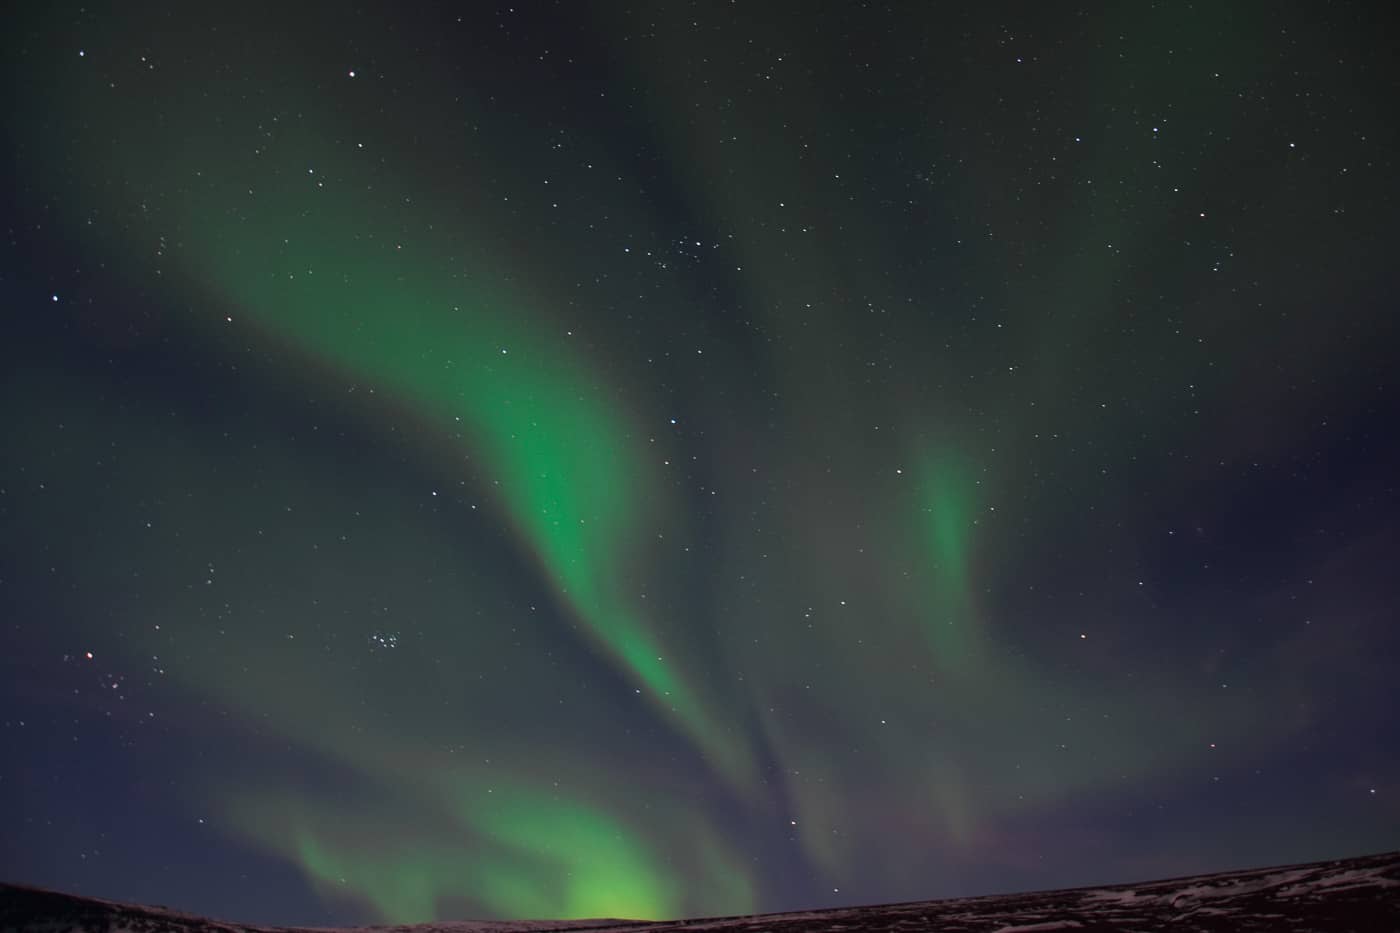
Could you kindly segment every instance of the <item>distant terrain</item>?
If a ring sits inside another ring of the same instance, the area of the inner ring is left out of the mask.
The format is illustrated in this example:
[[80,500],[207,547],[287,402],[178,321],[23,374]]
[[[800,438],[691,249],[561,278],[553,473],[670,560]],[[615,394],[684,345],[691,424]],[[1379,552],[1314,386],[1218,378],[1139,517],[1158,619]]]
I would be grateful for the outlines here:
[[[1139,931],[1269,931],[1386,933],[1400,930],[1400,851],[1341,860],[1101,887],[764,915],[653,922],[608,919],[561,921],[459,921],[395,927],[363,928],[393,933],[537,933],[550,930],[581,930],[662,933],[703,930],[750,931],[754,933],[875,933],[879,931],[944,931],[950,933],[1017,933]],[[13,885],[0,885],[0,933],[304,933],[309,928],[252,926],[197,917],[157,907],[142,907]]]

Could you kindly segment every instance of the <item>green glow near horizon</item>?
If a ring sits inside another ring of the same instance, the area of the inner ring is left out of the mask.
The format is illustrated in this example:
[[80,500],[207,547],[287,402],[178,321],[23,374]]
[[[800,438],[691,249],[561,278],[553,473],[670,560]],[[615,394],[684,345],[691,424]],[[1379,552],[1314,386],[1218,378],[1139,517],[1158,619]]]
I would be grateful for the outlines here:
[[[94,589],[148,586],[163,602],[124,651],[177,656],[169,679],[292,762],[284,772],[191,778],[190,804],[224,801],[225,831],[297,865],[329,895],[362,900],[385,921],[435,920],[459,904],[499,917],[656,917],[745,912],[763,903],[768,836],[821,893],[866,870],[922,885],[928,857],[985,845],[1008,814],[1120,787],[1200,755],[1194,723],[1209,717],[1222,736],[1258,726],[1165,678],[1126,677],[1075,642],[1034,653],[999,636],[1079,620],[1071,599],[1044,619],[998,619],[984,593],[1015,588],[1017,529],[991,508],[1013,461],[1004,453],[1054,401],[1061,331],[1069,315],[1036,317],[1031,349],[1045,382],[987,392],[994,441],[969,402],[986,369],[949,347],[969,325],[930,297],[953,262],[900,272],[886,224],[861,214],[822,156],[798,164],[769,146],[738,159],[731,118],[657,41],[633,65],[696,96],[650,112],[696,224],[723,238],[724,261],[646,292],[631,281],[584,293],[596,260],[536,242],[550,231],[514,217],[514,204],[542,188],[513,167],[513,141],[473,136],[472,119],[405,100],[412,116],[332,90],[280,63],[186,87],[156,83],[116,97],[103,75],[30,82],[49,129],[35,174],[73,172],[92,201],[55,206],[74,236],[106,236],[93,251],[151,272],[153,303],[189,311],[170,331],[282,391],[341,399],[368,436],[405,436],[415,473],[488,508],[421,516],[414,498],[275,436],[246,447],[207,442],[194,404],[180,433],[138,409],[98,410],[102,374],[18,373],[32,396],[65,400],[68,435],[96,437],[110,428],[147,457],[109,467],[132,494],[120,502],[90,488],[71,489],[70,549],[83,550],[88,521],[144,528],[146,504],[191,484],[219,485],[216,501],[174,495],[169,506],[199,540],[134,540]],[[630,300],[697,344],[752,337],[726,371],[692,373],[670,356],[654,368],[625,311],[595,333],[592,316]],[[1060,271],[1104,312],[1114,282],[1093,228],[1072,241]],[[387,601],[422,637],[388,658],[348,642]],[[667,230],[629,179],[599,196],[616,231]],[[752,328],[699,321],[686,297],[732,289]],[[903,299],[928,320],[869,332],[852,317]],[[815,79],[788,96],[793,121],[822,125],[827,101]],[[404,126],[441,125],[441,162],[402,144]],[[674,399],[712,433],[657,438]],[[292,504],[302,525],[248,535],[247,519]],[[301,768],[355,789],[350,802],[321,800]],[[1008,303],[1048,301],[1040,279],[1008,284]],[[840,212],[853,217],[838,233],[787,235]],[[697,465],[684,482],[661,464],[683,453]],[[72,135],[101,155],[67,164]],[[1019,520],[1053,526],[1060,502]],[[1019,392],[1049,397],[1032,416]],[[796,184],[812,204],[774,195]],[[199,561],[218,563],[217,589]]]
[[[655,855],[627,828],[586,807],[557,802],[545,796],[503,795],[502,803],[484,811],[479,804],[461,812],[462,843],[425,850],[419,840],[350,840],[329,831],[324,842],[313,829],[297,829],[290,853],[335,895],[350,893],[368,900],[381,915],[399,922],[426,922],[440,917],[440,900],[468,895],[493,914],[573,919],[599,917],[631,919],[664,919],[679,915],[683,900],[677,887],[659,874]],[[280,830],[267,840],[280,848],[286,841]],[[305,801],[294,809],[306,813]]]
[[[621,585],[671,505],[657,482],[636,418],[566,333],[542,305],[549,301],[499,283],[497,258],[467,242],[440,238],[422,247],[375,238],[369,231],[394,226],[384,203],[374,197],[322,197],[321,178],[344,189],[370,177],[371,163],[334,155],[336,144],[310,130],[290,132],[287,144],[304,153],[279,164],[316,163],[305,175],[219,155],[220,139],[177,146],[159,136],[138,140],[111,115],[116,151],[130,191],[142,191],[193,162],[205,165],[184,200],[152,207],[148,219],[182,231],[179,276],[217,300],[237,328],[250,328],[363,387],[407,402],[416,417],[464,436],[459,451],[494,480],[490,489],[558,596],[600,648],[740,796],[751,793],[755,773],[743,734],[722,724],[724,702],[697,689],[682,646],[656,628]],[[445,843],[432,853],[365,854],[363,843],[343,845],[286,819],[264,825],[256,838],[289,856],[334,891],[345,881],[389,921],[433,919],[439,899],[456,891],[501,916],[674,916],[686,903],[641,839],[584,803],[538,797],[502,809],[462,807],[461,832],[493,841],[493,860],[465,858]],[[340,743],[292,720],[288,731],[340,758]],[[731,884],[707,889],[715,900],[745,910],[749,894]],[[239,705],[255,710],[262,701],[205,678],[202,689],[218,689]],[[374,772],[377,766],[351,759],[352,766]],[[231,197],[240,203],[233,217],[225,206]],[[711,869],[724,862],[710,846]]]
[[[505,296],[464,298],[421,290],[405,302],[393,272],[361,265],[338,276],[249,285],[261,264],[275,259],[226,253],[213,273],[235,306],[247,309],[265,328],[361,379],[373,381],[465,430],[474,453],[500,477],[499,496],[559,593],[613,660],[641,685],[658,708],[693,738],[707,760],[742,791],[752,779],[743,749],[711,718],[717,704],[703,699],[688,685],[678,651],[667,650],[615,586],[645,530],[634,503],[662,501],[623,417],[586,393],[593,380],[559,337],[551,341],[511,325],[502,312],[483,310],[509,304]],[[681,902],[637,846],[586,808],[533,799],[529,805],[462,813],[463,825],[497,842],[497,858],[472,863],[470,874],[430,870],[410,859],[411,869],[331,858],[324,847],[299,846],[294,854],[319,878],[352,872],[383,916],[424,918],[434,894],[466,885],[488,909],[503,915],[563,917],[599,916],[674,917]],[[477,308],[464,324],[455,307]],[[431,280],[431,268],[410,277]]]

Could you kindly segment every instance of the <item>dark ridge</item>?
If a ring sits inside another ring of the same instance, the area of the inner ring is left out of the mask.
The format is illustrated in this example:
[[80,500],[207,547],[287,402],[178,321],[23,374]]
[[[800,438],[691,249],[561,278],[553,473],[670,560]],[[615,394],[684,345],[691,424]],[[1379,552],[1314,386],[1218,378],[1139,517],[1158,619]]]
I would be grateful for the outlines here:
[[[657,922],[609,920],[445,922],[373,929],[422,933],[544,933],[549,930],[643,930],[649,933],[724,929],[741,933],[867,933],[929,931],[940,933],[1020,933],[1140,931],[1256,931],[1310,933],[1400,931],[1400,851],[1345,859],[1108,886],[788,913]],[[210,920],[157,907],[143,907],[19,886],[0,885],[0,931],[7,933],[304,933],[311,928],[254,926]]]

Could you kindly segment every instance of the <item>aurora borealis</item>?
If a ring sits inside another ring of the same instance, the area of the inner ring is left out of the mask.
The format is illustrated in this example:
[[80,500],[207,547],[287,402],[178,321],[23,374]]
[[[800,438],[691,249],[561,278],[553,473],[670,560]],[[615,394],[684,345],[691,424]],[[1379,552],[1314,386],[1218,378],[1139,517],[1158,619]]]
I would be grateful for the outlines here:
[[1400,521],[1395,252],[1395,64],[1364,7],[1124,5],[1087,9],[668,2],[435,6],[34,4],[6,11],[5,436],[0,461],[0,879],[253,922],[327,924],[483,918],[718,915],[1076,885],[1361,854],[1400,846]]

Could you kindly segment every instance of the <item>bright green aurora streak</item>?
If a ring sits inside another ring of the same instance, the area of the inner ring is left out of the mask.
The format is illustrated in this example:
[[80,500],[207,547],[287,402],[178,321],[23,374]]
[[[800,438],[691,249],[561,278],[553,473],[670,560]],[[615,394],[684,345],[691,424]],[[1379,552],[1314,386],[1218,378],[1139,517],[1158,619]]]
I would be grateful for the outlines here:
[[[636,281],[603,282],[594,251],[644,250],[530,221],[573,195],[524,168],[486,90],[452,102],[392,96],[369,81],[327,89],[323,73],[285,39],[223,33],[220,42],[267,42],[256,64],[211,70],[206,82],[160,83],[131,62],[24,63],[37,125],[35,186],[81,184],[86,201],[53,199],[67,230],[121,267],[149,269],[152,304],[189,309],[169,326],[236,370],[275,369],[268,391],[330,398],[367,436],[409,438],[414,467],[440,484],[455,511],[425,517],[403,489],[372,489],[329,456],[317,462],[289,439],[228,455],[196,441],[165,442],[167,426],[113,405],[99,414],[82,400],[105,393],[100,374],[16,373],[33,394],[73,399],[65,430],[156,452],[124,478],[158,492],[239,475],[206,515],[193,495],[167,497],[204,539],[132,544],[132,554],[110,558],[114,594],[150,565],[171,568],[145,642],[122,645],[133,660],[178,651],[190,662],[170,667],[191,701],[228,710],[239,729],[288,751],[284,773],[210,772],[182,800],[217,796],[228,834],[295,863],[327,894],[361,899],[387,922],[425,921],[464,911],[507,917],[659,917],[746,912],[763,903],[764,871],[799,861],[825,891],[876,865],[892,898],[928,890],[930,865],[954,869],[962,853],[1001,859],[1000,820],[1188,767],[1202,755],[1196,723],[1261,742],[1284,730],[1177,683],[1096,657],[1089,639],[1054,639],[1092,610],[1071,600],[1055,620],[1004,620],[984,611],[990,591],[1022,592],[1014,551],[1030,540],[1009,515],[1013,474],[1058,456],[983,432],[983,424],[1047,418],[1015,390],[972,396],[994,377],[960,357],[955,326],[938,342],[847,325],[846,304],[878,321],[900,249],[878,219],[837,227],[830,217],[860,217],[843,168],[852,152],[793,163],[719,91],[690,81],[665,37],[623,56],[648,90],[627,108],[671,153],[676,198],[711,236],[756,347],[720,389],[687,367],[718,342],[695,311],[721,286],[686,282],[652,294]],[[585,211],[629,232],[663,226],[624,157],[578,143],[586,177],[618,180]],[[1086,317],[1108,314],[1113,272],[1098,246],[1106,222],[1090,216],[1065,224]],[[1006,350],[1044,381],[1025,395],[1046,398],[1083,352],[1060,324]],[[789,75],[783,113],[819,127],[842,92],[813,71]],[[333,636],[390,613],[414,639],[365,659]],[[75,530],[92,517],[135,528],[145,514],[79,489],[69,505]],[[305,524],[295,534],[244,542],[241,519],[285,503]],[[674,355],[637,351],[650,314],[686,338]],[[1069,494],[1047,494],[1036,541],[1055,540]],[[594,338],[593,322],[629,300],[625,340]],[[1045,302],[1069,320],[1069,300],[1015,281],[1004,300]],[[450,72],[400,48],[424,86],[454,86]],[[709,435],[665,432],[677,397]],[[943,299],[911,284],[897,300],[938,313]],[[778,828],[791,852],[761,852],[755,827]],[[289,618],[326,626],[324,642],[290,638]],[[552,607],[522,596],[521,575],[546,584]],[[680,260],[656,250],[645,273],[672,275]],[[342,776],[345,798],[322,799],[318,775]],[[1127,434],[1065,415],[1065,432]],[[1289,691],[1262,672],[1257,695]],[[235,579],[240,596],[210,596]],[[731,234],[722,218],[751,217]]]

